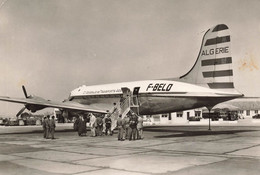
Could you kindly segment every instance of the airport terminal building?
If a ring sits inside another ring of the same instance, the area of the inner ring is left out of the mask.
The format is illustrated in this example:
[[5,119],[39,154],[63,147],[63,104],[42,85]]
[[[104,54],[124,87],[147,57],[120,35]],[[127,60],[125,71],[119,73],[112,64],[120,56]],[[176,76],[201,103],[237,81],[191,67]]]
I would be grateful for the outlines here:
[[[258,97],[242,97],[244,98],[239,98],[225,102],[219,104],[214,107],[211,112],[211,116],[218,116],[220,120],[223,120],[223,114],[224,115],[228,115],[228,113],[237,114],[238,118],[236,119],[231,119],[231,120],[248,119],[252,119],[254,115],[260,114],[260,98]],[[175,124],[188,123],[194,121],[199,121],[203,122],[203,120],[207,120],[208,110],[205,108],[199,108],[195,109],[183,111],[171,113],[154,115],[144,117],[148,124],[163,124],[168,125]],[[230,119],[224,119],[224,120],[228,120]]]

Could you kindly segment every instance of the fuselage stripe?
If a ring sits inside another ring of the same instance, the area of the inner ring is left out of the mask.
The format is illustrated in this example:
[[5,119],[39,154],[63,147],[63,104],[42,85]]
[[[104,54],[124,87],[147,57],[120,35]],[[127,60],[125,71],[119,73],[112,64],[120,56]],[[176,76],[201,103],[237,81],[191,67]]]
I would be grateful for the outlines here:
[[[121,94],[105,94],[107,95],[102,94],[99,94],[95,95],[82,95],[72,96],[71,99],[80,99],[84,98],[82,99],[87,98],[119,98],[123,95]],[[187,94],[187,92],[162,92],[164,93],[160,92],[148,92],[146,93],[139,93],[138,96],[147,95],[156,95],[158,94],[163,95],[170,94],[172,95],[177,94],[175,95],[183,94]]]

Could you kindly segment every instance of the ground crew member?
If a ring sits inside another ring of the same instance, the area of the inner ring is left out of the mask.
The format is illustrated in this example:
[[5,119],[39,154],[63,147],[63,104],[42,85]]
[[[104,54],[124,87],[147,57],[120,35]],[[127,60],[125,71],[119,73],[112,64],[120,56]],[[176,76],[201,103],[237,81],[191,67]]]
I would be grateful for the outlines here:
[[142,116],[138,116],[137,131],[137,139],[143,139],[143,117]]
[[127,114],[124,119],[124,127],[125,125],[124,132],[124,138],[127,139],[128,139],[129,135],[129,123],[130,117],[129,119],[129,114]]
[[46,122],[46,139],[49,139],[50,129],[50,117],[48,114],[47,116],[45,124]]
[[50,121],[50,127],[51,139],[54,139],[54,134],[56,125],[55,124],[55,120],[53,115],[52,118]]
[[96,128],[97,126],[97,131],[96,135],[98,136],[102,136],[103,125],[103,121],[101,117],[99,115],[96,119],[96,124],[97,122]]
[[77,119],[76,117],[73,127],[75,131],[78,131],[79,125],[79,116]]
[[91,112],[90,115],[90,122],[91,132],[91,136],[94,137],[96,136],[96,130],[95,132],[96,128],[96,118]]
[[[105,133],[106,129],[106,125],[105,121],[108,115],[109,114],[105,114],[102,116],[104,116],[102,120],[103,121],[103,125],[102,129],[103,127],[102,131],[102,135],[103,135],[107,134]],[[107,110],[107,112],[108,112],[108,111]]]
[[120,114],[117,120],[118,135],[118,140],[120,141],[124,141],[123,138],[123,122],[122,115]]
[[46,126],[46,117],[44,117],[42,122],[43,132],[43,137],[46,138],[47,131]]
[[108,135],[108,131],[110,135],[112,135],[111,126],[112,121],[110,117],[110,115],[109,113],[105,119],[105,134]]
[[129,125],[131,129],[129,135],[129,141],[133,140],[131,139],[135,140],[136,138],[137,127],[138,119],[136,115],[132,112],[129,120]]

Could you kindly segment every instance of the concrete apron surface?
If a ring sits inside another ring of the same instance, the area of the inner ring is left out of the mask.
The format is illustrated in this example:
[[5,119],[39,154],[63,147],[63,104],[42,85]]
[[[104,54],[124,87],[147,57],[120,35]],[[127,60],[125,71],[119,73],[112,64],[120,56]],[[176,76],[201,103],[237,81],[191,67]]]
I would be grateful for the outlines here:
[[160,127],[157,126],[145,129],[145,137],[143,140],[129,141],[118,141],[116,135],[112,136],[108,136],[90,137],[89,131],[86,137],[79,137],[76,132],[70,131],[65,132],[60,129],[56,134],[56,139],[52,140],[42,138],[42,133],[40,133],[40,127],[32,132],[20,133],[0,133],[0,174],[33,174],[37,175],[58,174],[97,175],[95,174],[120,175],[175,174],[190,174],[194,175],[198,174],[227,174],[231,175],[250,174],[250,175],[259,174],[260,170],[260,130],[259,126],[249,127],[213,127],[212,131],[207,131],[207,127],[192,126],[188,127],[184,126]]

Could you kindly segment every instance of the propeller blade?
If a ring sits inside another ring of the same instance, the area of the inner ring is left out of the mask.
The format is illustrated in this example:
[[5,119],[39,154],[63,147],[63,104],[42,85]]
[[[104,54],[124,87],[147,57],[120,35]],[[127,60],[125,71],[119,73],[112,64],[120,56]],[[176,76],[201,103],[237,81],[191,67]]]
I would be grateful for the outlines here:
[[26,108],[27,107],[23,107],[16,115],[17,118],[21,113],[23,113],[23,112]]
[[28,98],[28,97],[24,84],[22,87],[25,97]]

